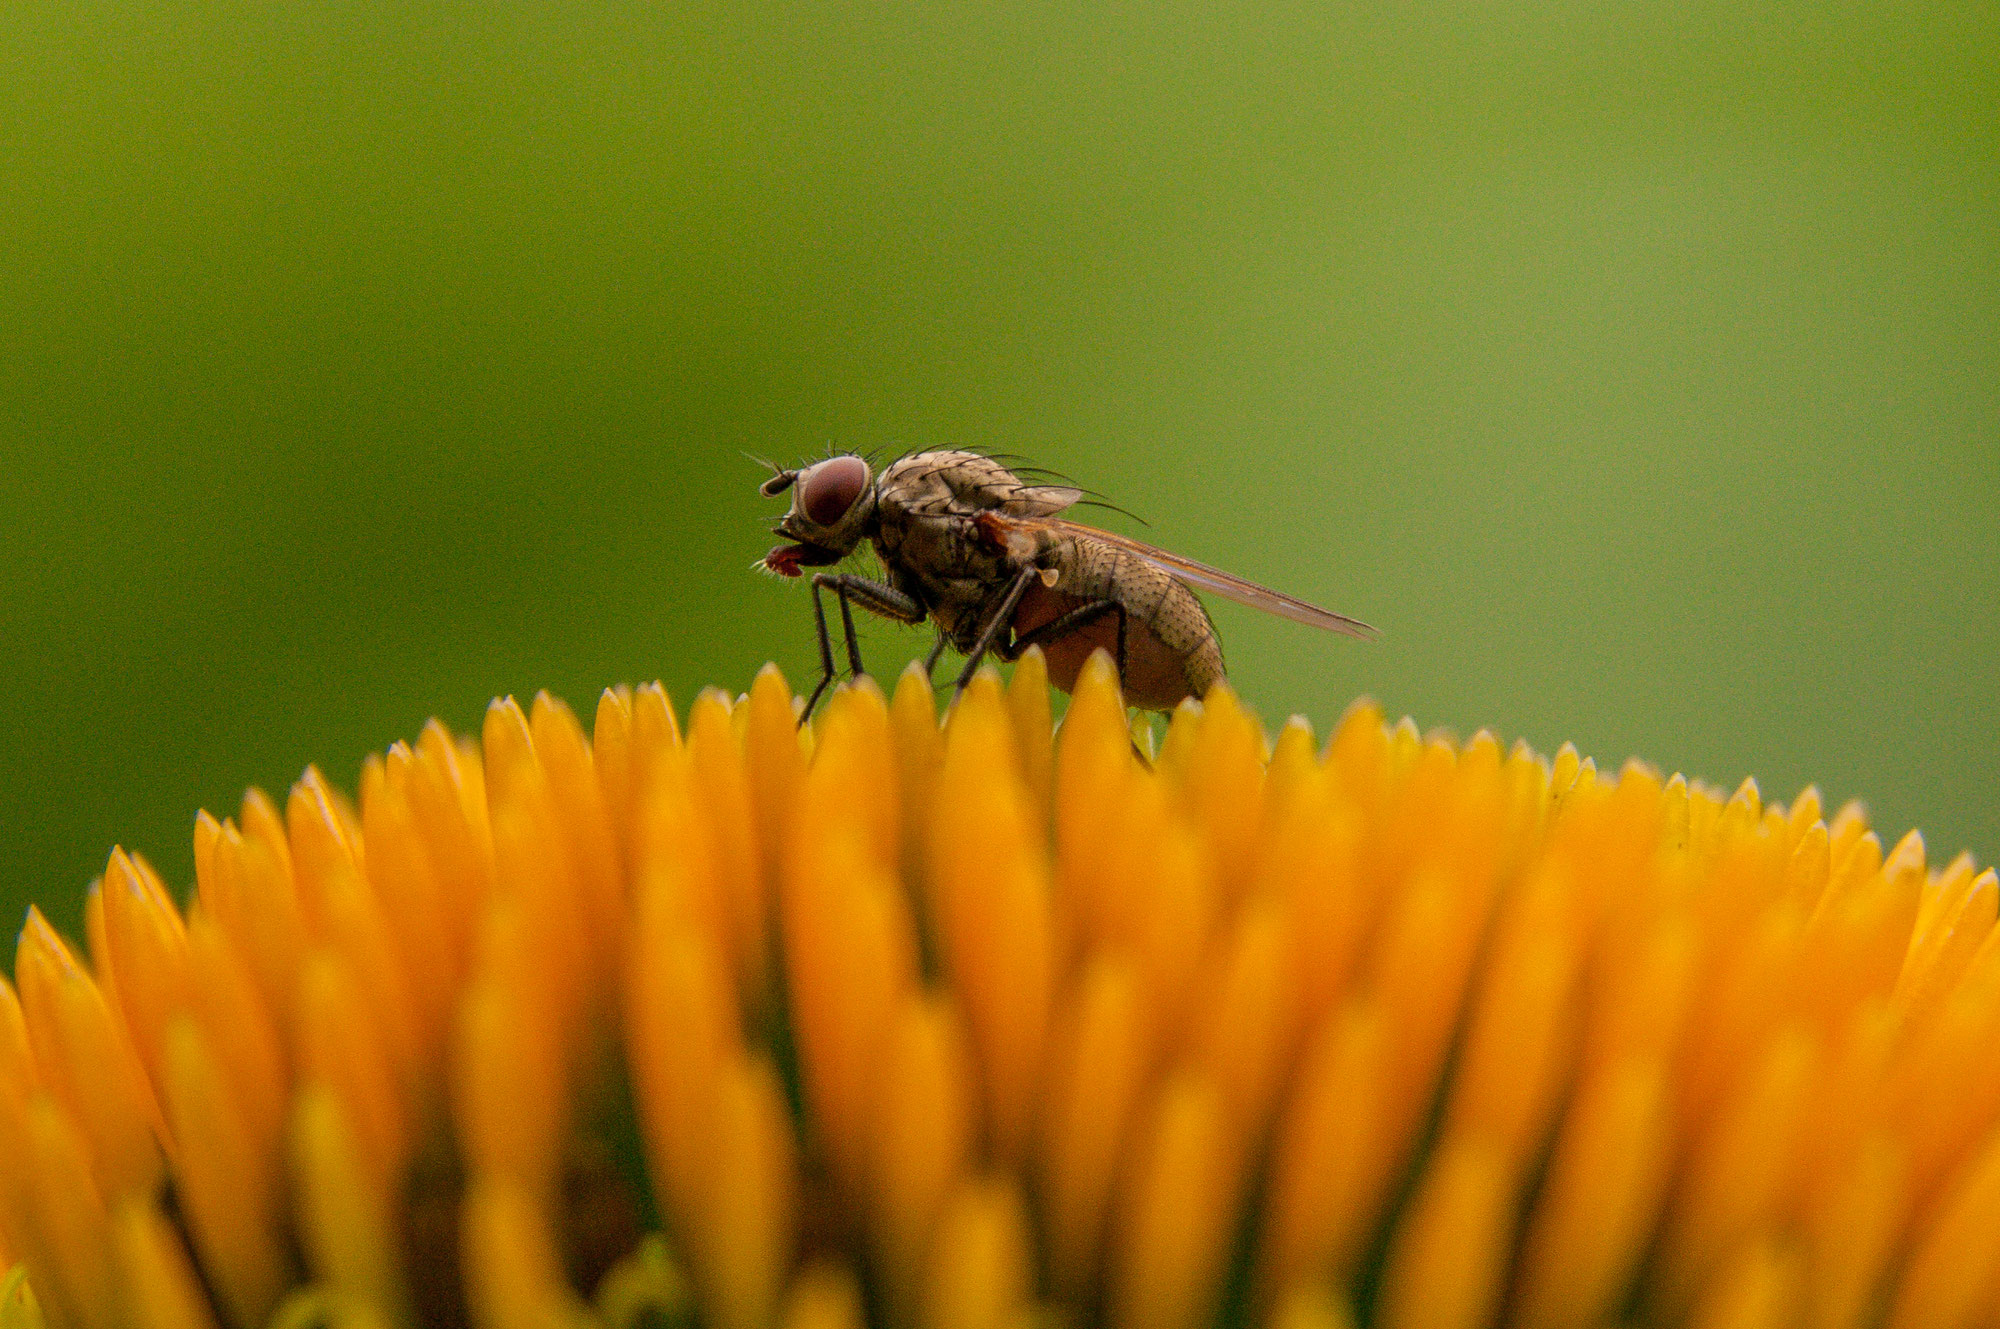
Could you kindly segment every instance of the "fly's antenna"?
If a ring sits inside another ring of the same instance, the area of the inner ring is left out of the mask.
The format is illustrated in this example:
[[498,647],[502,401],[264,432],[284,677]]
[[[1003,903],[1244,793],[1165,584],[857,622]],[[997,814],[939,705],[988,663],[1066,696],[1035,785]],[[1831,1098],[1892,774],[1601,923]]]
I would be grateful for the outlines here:
[[765,497],[773,497],[790,488],[796,479],[797,472],[780,466],[764,458],[742,451],[741,455],[752,462],[765,468],[771,472],[770,476],[759,485],[759,494]]

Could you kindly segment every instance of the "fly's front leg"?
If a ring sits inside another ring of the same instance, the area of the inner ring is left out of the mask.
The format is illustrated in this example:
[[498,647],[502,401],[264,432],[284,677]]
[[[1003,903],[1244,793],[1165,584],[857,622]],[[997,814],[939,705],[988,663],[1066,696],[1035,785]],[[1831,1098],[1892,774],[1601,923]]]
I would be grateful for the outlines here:
[[891,586],[855,575],[819,573],[813,576],[811,584],[822,676],[801,713],[800,724],[804,724],[835,677],[831,638],[820,593],[823,587],[832,590],[839,600],[847,652],[854,677],[864,673],[851,608],[852,602],[882,617],[908,624],[921,623],[928,612],[916,599]]
[[924,672],[928,682],[934,674],[936,666],[947,646],[947,640],[944,634],[940,632],[932,648],[927,654],[924,660]]
[[1041,570],[1031,565],[1021,569],[987,618],[968,656],[966,664],[954,686],[952,701],[954,705],[965,690],[986,653],[994,648],[1002,632],[1007,630],[1020,600],[1032,582],[1040,577]]
[[1122,603],[1114,599],[1104,598],[1080,605],[1014,639],[1011,645],[1000,652],[1007,660],[1015,659],[1029,647],[1050,644],[1086,627],[1109,614],[1117,617],[1115,664],[1121,689],[1125,684],[1127,659],[1128,612]]

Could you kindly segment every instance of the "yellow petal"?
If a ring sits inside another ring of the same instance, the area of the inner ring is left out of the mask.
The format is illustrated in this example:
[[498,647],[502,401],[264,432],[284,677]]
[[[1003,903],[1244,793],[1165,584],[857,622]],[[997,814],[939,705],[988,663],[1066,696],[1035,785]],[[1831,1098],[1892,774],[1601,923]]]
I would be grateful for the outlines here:
[[108,1196],[149,1193],[162,1174],[163,1163],[153,1130],[158,1114],[151,1090],[120,1024],[115,1024],[97,985],[82,962],[32,905],[16,951],[15,972],[26,1029],[40,1077],[88,1137],[91,1165],[101,1192]]
[[898,863],[918,913],[919,936],[930,953],[938,946],[935,892],[935,883],[930,880],[926,854],[930,831],[930,810],[936,799],[936,782],[943,763],[944,737],[938,721],[934,691],[919,662],[913,661],[898,680],[890,710],[898,782],[904,811]]
[[325,893],[333,876],[360,879],[363,873],[360,836],[349,833],[351,814],[345,807],[345,800],[326,782],[317,769],[310,766],[290,794],[285,812],[294,884],[309,936],[324,936],[326,925]]
[[1018,659],[1007,689],[1007,707],[1013,728],[1014,746],[1029,817],[1036,827],[1045,824],[1051,805],[1053,770],[1052,720],[1045,659],[1039,647],[1031,647]]
[[461,1238],[470,1306],[479,1329],[590,1329],[594,1322],[587,1306],[569,1290],[546,1216],[520,1186],[502,1177],[484,1177],[473,1184],[464,1201]]
[[575,888],[566,903],[579,917],[579,929],[588,945],[591,981],[596,985],[606,982],[616,962],[625,891],[625,868],[612,824],[609,807],[598,780],[588,743],[576,718],[565,704],[540,691],[533,700],[530,723],[535,759],[548,788],[549,806]]
[[1878,1136],[1866,1142],[1823,1191],[1824,1198],[1808,1218],[1807,1239],[1809,1274],[1804,1289],[1806,1329],[1851,1329],[1870,1322],[1882,1280],[1907,1211],[1906,1176],[1899,1149]]
[[[235,949],[251,966],[265,1004],[281,1028],[290,1028],[296,1003],[297,974],[306,948],[305,926],[291,882],[288,851],[281,840],[262,833],[246,833],[233,822],[223,822],[197,886],[202,910],[228,933]],[[266,805],[246,796],[245,811]]]
[[933,1249],[924,1323],[930,1329],[1002,1329],[1026,1305],[1033,1274],[1025,1212],[1012,1185],[996,1179],[967,1181],[950,1198],[940,1219]]
[[774,1321],[795,1242],[794,1215],[798,1185],[788,1118],[775,1072],[762,1060],[739,1056],[723,1066],[716,1081],[705,1130],[706,1158],[705,1198],[700,1220],[705,1236],[699,1247],[697,1276],[711,1320],[727,1329],[760,1329]]
[[165,1095],[169,1116],[183,1145],[177,1180],[179,1204],[199,1248],[205,1270],[237,1323],[262,1324],[295,1275],[285,1249],[281,1191],[272,1144],[255,1126],[225,1080],[201,1030],[187,1018],[170,1023],[165,1039]]
[[44,1093],[29,1101],[18,1127],[18,1141],[0,1141],[11,1146],[10,1170],[23,1172],[30,1202],[29,1223],[16,1230],[42,1302],[52,1322],[89,1329],[115,1329],[123,1323],[124,1308],[112,1264],[110,1223],[104,1200],[91,1174],[88,1142],[53,1098]]
[[865,1329],[866,1324],[859,1285],[850,1271],[838,1266],[818,1262],[802,1272],[794,1282],[787,1300],[782,1322],[784,1329]]
[[1149,1038],[1141,1019],[1139,979],[1130,964],[1115,956],[1093,958],[1064,999],[1053,1040],[1040,1185],[1051,1281],[1056,1294],[1070,1301],[1084,1301],[1099,1276],[1113,1184],[1149,1066]]
[[688,744],[689,770],[699,815],[707,825],[712,851],[712,867],[722,884],[722,902],[739,984],[746,1000],[760,1000],[768,979],[772,901],[753,816],[752,794],[722,696],[712,689],[698,697],[690,715]]
[[1811,1106],[1806,1096],[1818,1050],[1810,1038],[1796,1031],[1784,1031],[1775,1036],[1751,1070],[1747,1081],[1723,1108],[1687,1162],[1665,1241],[1662,1277],[1667,1301],[1689,1296],[1709,1279],[1729,1251],[1739,1248],[1770,1221],[1796,1166],[1795,1124]]
[[403,1273],[397,1253],[401,1245],[381,1176],[366,1157],[341,1100],[327,1090],[309,1085],[299,1093],[292,1123],[291,1154],[301,1240],[313,1272],[339,1296],[374,1309],[393,1320],[407,1321],[410,1313]]
[[1257,832],[1263,819],[1264,765],[1267,753],[1263,731],[1226,684],[1217,684],[1204,700],[1200,712],[1188,722],[1192,730],[1184,756],[1172,761],[1163,754],[1162,775],[1199,827],[1210,868],[1228,901],[1239,898],[1255,875],[1258,856]]
[[1243,906],[1210,964],[1208,980],[1194,1002],[1189,1038],[1189,1064],[1202,1068],[1221,1092],[1230,1133],[1245,1145],[1261,1137],[1295,1048],[1301,1004],[1300,982],[1287,941],[1290,920],[1282,903],[1262,899]]
[[1356,1001],[1333,1012],[1309,1042],[1277,1136],[1263,1228],[1262,1275],[1267,1289],[1327,1276],[1345,1279],[1359,1256],[1380,1181],[1380,1157],[1385,1135],[1386,1065],[1388,1052],[1382,1014],[1370,1004]]
[[449,1024],[451,1003],[464,979],[469,961],[469,931],[459,924],[421,835],[410,798],[413,758],[407,746],[392,746],[386,758],[372,758],[363,766],[361,816],[368,857],[369,883],[380,908],[405,997],[412,1060],[422,1065],[434,1064]]
[[630,835],[638,778],[634,764],[633,741],[633,692],[628,686],[621,686],[605,689],[600,697],[591,735],[591,759],[614,833],[618,840],[621,853],[629,863],[633,848]]
[[1018,789],[992,758],[1012,745],[997,684],[970,688],[951,718],[933,832],[930,871],[938,886],[946,968],[960,991],[983,1090],[987,1135],[996,1159],[1012,1164],[1024,1157],[1042,1065],[1055,972],[1047,868],[1030,835]]
[[1448,1108],[1448,1131],[1483,1136],[1501,1149],[1510,1169],[1526,1164],[1539,1150],[1574,1052],[1575,1020],[1572,992],[1580,957],[1566,878],[1554,871],[1538,874],[1511,903],[1481,977]]
[[702,1172],[706,1156],[707,1109],[724,1064],[741,1055],[743,1038],[726,977],[708,935],[689,924],[685,888],[669,858],[641,885],[631,957],[626,973],[626,1046],[649,1167],[656,1190],[683,1232],[693,1235],[702,1210]]
[[1927,1230],[1922,1232],[1895,1293],[1888,1323],[1891,1329],[1951,1329],[1972,1324],[1991,1299],[1993,1283],[2000,1278],[2000,1242],[1995,1242],[1995,1232],[2000,1229],[2000,1132],[1995,1132],[1950,1182],[1942,1208]]
[[120,1204],[114,1222],[117,1264],[126,1293],[129,1313],[135,1329],[214,1329],[215,1322],[185,1250],[164,1216],[150,1204],[129,1198]]
[[1757,1242],[1742,1249],[1697,1309],[1692,1321],[1696,1329],[1778,1329],[1793,1323],[1801,1291],[1801,1272],[1795,1251],[1781,1250],[1769,1242]]
[[160,1084],[161,1039],[168,1018],[188,1006],[189,989],[186,929],[180,916],[155,874],[143,862],[115,848],[106,870],[102,891],[109,968],[117,975],[117,994],[127,1031],[153,1086]]
[[1656,1057],[1638,1055],[1602,1066],[1579,1088],[1560,1133],[1523,1248],[1518,1317],[1523,1329],[1539,1329],[1592,1324],[1614,1311],[1628,1279],[1643,1257],[1666,1177],[1671,1139],[1667,1079]]
[[868,1164],[870,1122],[866,1113],[888,1021],[916,980],[916,939],[906,900],[858,830],[837,831],[795,863],[784,915],[787,970],[794,1025],[808,1098],[821,1127],[835,1178],[850,1199],[858,1199]]
[[1513,1226],[1511,1171],[1506,1148],[1496,1141],[1469,1134],[1445,1143],[1429,1161],[1415,1193],[1391,1240],[1378,1319],[1385,1329],[1473,1329],[1487,1322],[1503,1288],[1504,1263]]
[[408,1111],[389,1054],[374,1023],[360,1013],[366,1009],[361,986],[339,957],[321,950],[310,957],[300,980],[299,1044],[301,1081],[325,1091],[339,1101],[346,1129],[351,1130],[356,1162],[365,1169],[377,1188],[385,1188],[404,1162],[409,1141]]
[[10,1093],[23,1101],[39,1084],[39,1074],[35,1067],[27,1029],[15,989],[4,974],[0,974],[0,1093]]
[[1164,1084],[1138,1140],[1131,1179],[1120,1204],[1116,1224],[1118,1243],[1110,1289],[1111,1322],[1134,1329],[1188,1329],[1208,1323],[1214,1312],[1233,1222],[1240,1163],[1225,1120],[1225,1107],[1215,1087],[1203,1077],[1176,1074]]
[[943,999],[908,989],[891,1019],[869,1098],[869,1173],[874,1179],[871,1219],[894,1318],[900,1323],[913,1323],[921,1297],[927,1251],[944,1203],[967,1172],[973,1139],[972,1105],[964,1037],[955,1010]]

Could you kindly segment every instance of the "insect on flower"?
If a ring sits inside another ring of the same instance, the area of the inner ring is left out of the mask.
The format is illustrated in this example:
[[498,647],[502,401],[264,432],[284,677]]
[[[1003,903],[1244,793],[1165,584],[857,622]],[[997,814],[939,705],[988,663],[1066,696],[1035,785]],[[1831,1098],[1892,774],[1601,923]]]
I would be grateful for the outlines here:
[[1093,650],[1111,651],[1128,703],[1165,712],[1224,678],[1218,632],[1191,588],[1205,590],[1304,624],[1367,639],[1375,634],[1368,625],[1127,537],[1059,516],[1082,499],[1085,491],[1068,485],[1029,483],[993,457],[966,451],[929,451],[903,456],[877,476],[863,457],[845,453],[796,469],[777,468],[759,490],[767,498],[792,490],[791,507],[773,531],[793,543],[774,548],[759,561],[762,569],[787,577],[836,564],[865,540],[872,542],[885,572],[881,580],[845,573],[814,573],[811,580],[822,676],[803,709],[808,717],[836,674],[822,590],[838,598],[849,663],[856,677],[863,673],[851,606],[909,625],[933,619],[939,636],[924,665],[932,671],[947,644],[967,657],[955,689],[962,691],[988,652],[1010,662],[1032,645],[1043,648],[1051,681],[1067,693]]

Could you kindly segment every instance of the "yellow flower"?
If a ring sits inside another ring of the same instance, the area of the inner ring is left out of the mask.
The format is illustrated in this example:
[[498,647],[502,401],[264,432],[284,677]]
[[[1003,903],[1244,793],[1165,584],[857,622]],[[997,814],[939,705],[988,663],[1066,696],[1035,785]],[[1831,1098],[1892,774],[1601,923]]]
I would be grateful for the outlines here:
[[0,1269],[0,1326],[726,1326],[1519,1326],[2000,1326],[2000,952],[1995,877],[1963,857],[1934,870],[1914,833],[1886,852],[1852,805],[1825,821],[1816,792],[1768,806],[1749,782],[1730,796],[1634,765],[1609,778],[1567,747],[1551,761],[1480,734],[1461,745],[1355,707],[1322,751],[1300,720],[1268,737],[1225,690],[1177,713],[1153,762],[1138,758],[1108,663],[1099,657],[1053,735],[1044,675],[1031,654],[1008,687],[983,674],[942,729],[925,680],[843,690],[807,731],[774,669],[738,702],[704,693],[681,728],[658,686],[605,694],[590,738],[560,702],[494,703],[477,747],[436,727],[365,765],[354,804],[310,770],[281,809],[253,791],[234,820],[196,822],[197,889],[184,915],[144,860],[117,850],[89,902],[86,955],[30,912],[0,1004]]

